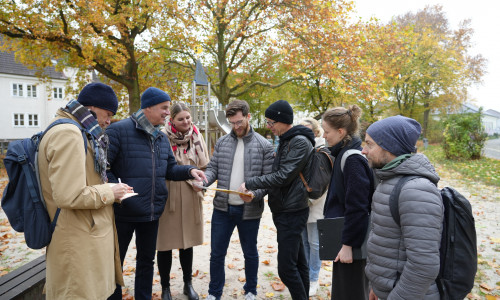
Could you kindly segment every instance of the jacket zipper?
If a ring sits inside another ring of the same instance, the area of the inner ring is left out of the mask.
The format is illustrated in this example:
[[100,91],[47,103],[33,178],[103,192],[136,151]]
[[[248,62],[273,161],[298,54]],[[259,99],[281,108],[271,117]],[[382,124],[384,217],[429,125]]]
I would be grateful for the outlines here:
[[156,183],[155,179],[156,175],[155,176],[156,171],[155,164],[155,152],[154,141],[151,141],[152,153],[152,166],[153,170],[152,174],[152,184],[151,203],[151,221],[155,220],[154,219],[154,207],[155,189],[155,183]]

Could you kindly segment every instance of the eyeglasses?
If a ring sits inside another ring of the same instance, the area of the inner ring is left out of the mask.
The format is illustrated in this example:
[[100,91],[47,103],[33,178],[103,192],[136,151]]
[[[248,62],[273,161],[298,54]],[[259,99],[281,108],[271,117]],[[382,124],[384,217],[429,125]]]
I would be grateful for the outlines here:
[[267,126],[272,127],[278,122],[276,121],[269,121],[267,120],[265,121]]
[[245,120],[238,120],[240,121],[232,122],[228,121],[231,126],[234,127],[238,126],[239,127],[243,125],[243,121]]

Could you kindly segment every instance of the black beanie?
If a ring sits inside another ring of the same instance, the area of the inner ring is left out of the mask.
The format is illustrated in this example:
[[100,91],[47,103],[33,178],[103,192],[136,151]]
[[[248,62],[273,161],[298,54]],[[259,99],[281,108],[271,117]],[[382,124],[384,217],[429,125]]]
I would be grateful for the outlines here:
[[83,88],[80,92],[78,96],[77,100],[81,105],[86,106],[93,106],[110,111],[115,115],[118,107],[118,100],[115,93],[111,87],[102,83],[90,83]]
[[289,103],[287,101],[283,100],[278,100],[270,105],[266,110],[265,113],[265,117],[275,121],[287,124],[292,124],[293,122],[293,110]]

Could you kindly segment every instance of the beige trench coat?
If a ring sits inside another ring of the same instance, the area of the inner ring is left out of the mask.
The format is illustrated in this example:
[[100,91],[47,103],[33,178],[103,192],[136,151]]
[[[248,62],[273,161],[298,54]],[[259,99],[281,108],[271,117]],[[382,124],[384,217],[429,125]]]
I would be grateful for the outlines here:
[[[202,206],[203,196],[203,192],[194,192],[191,180],[185,181],[167,181],[168,197],[164,211],[159,220],[159,227],[157,239],[157,251],[166,251],[174,249],[186,249],[203,243],[203,210]],[[206,144],[203,138],[199,139],[204,150],[204,154],[208,156],[208,152]],[[206,166],[200,166],[197,162],[190,160],[189,164],[201,168],[206,168]],[[183,163],[177,159],[178,165]]]
[[[54,233],[46,252],[46,281],[45,290],[47,299],[105,299],[113,293],[117,283],[123,286],[123,282],[113,208],[114,196],[109,184],[102,184],[101,177],[94,169],[93,147],[91,141],[87,142],[87,154],[85,154],[84,143],[80,130],[72,124],[55,125],[42,139],[38,157],[42,190],[51,219],[54,217],[57,207],[61,208]],[[58,111],[58,116],[70,116],[62,111]]]

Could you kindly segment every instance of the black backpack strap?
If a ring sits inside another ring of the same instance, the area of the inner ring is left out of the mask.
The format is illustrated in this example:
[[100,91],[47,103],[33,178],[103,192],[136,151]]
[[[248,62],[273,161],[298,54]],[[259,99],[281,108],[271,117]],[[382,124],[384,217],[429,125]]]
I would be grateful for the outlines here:
[[400,226],[399,202],[399,198],[401,191],[402,187],[409,181],[416,178],[418,178],[421,176],[413,176],[409,175],[411,176],[404,176],[401,178],[399,180],[396,184],[390,195],[389,202],[390,211],[392,216],[392,217],[398,226]]

